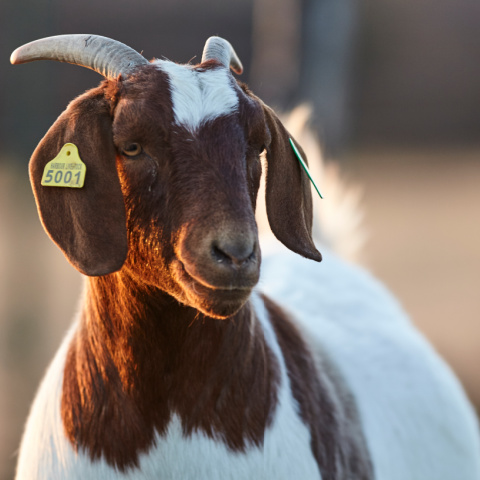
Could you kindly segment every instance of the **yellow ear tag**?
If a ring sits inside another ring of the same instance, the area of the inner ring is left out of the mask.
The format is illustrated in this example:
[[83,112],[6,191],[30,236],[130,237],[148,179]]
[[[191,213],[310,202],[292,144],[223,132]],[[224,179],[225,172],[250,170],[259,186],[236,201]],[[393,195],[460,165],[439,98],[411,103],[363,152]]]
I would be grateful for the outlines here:
[[82,161],[79,155],[77,146],[71,143],[66,143],[55,158],[46,164],[40,185],[47,186],[60,187],[83,188],[86,172],[86,166]]

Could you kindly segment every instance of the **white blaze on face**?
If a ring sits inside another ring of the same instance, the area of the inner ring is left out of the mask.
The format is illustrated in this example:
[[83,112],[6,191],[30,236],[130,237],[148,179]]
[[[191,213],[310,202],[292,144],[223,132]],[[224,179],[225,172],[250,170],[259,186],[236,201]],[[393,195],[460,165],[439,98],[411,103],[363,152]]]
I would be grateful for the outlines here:
[[154,62],[158,68],[169,76],[175,123],[186,128],[193,133],[203,124],[218,117],[232,113],[238,110],[238,98],[228,70],[224,68],[219,68],[203,71],[197,71],[187,65],[179,65],[169,61],[158,60]]

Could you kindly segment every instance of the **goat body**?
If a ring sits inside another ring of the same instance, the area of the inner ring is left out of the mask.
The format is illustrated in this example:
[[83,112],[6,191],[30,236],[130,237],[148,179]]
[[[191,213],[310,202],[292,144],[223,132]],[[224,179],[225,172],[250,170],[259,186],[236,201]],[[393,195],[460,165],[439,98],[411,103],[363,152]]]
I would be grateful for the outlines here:
[[[289,136],[274,112],[232,77],[221,53],[218,61],[209,54],[199,66],[179,65],[166,61],[143,63],[127,75],[110,79],[73,101],[44,137],[31,158],[30,173],[39,213],[46,231],[76,268],[88,276],[81,310],[45,376],[30,413],[20,451],[17,479],[233,479],[308,479],[339,480],[480,479],[480,442],[474,413],[455,377],[410,323],[391,296],[367,274],[326,252],[323,263],[311,239],[312,211],[309,182],[288,144]],[[87,169],[84,189],[42,187],[40,181],[45,166],[67,142],[76,144]],[[254,213],[262,168],[259,157],[265,149],[267,165],[266,196],[268,219],[274,234],[286,246],[265,242],[260,276],[260,249]]]

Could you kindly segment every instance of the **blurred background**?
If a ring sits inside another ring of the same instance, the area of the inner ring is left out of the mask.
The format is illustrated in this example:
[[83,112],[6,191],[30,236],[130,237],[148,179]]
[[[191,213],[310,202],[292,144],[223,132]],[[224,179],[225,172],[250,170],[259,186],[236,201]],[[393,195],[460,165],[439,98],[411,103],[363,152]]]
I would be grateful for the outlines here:
[[38,382],[69,324],[76,306],[83,281],[42,231],[28,181],[27,162],[37,143],[72,98],[101,81],[100,76],[88,70],[50,61],[12,67],[8,59],[14,48],[40,37],[69,33],[95,33],[121,40],[149,58],[164,57],[180,62],[199,61],[205,40],[213,34],[230,39],[246,68],[241,78],[270,105],[284,112],[306,100],[313,105],[312,126],[321,140],[326,159],[338,162],[344,175],[363,188],[364,223],[370,236],[360,259],[393,290],[415,322],[457,372],[475,405],[480,406],[480,5],[477,0],[206,0],[84,0],[80,2],[53,0],[2,0],[0,7],[0,480],[12,478],[22,428]]

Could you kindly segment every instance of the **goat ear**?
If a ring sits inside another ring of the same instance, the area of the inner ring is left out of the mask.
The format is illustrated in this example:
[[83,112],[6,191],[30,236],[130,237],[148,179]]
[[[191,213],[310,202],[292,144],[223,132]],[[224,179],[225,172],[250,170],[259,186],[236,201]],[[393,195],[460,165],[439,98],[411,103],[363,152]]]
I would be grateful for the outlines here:
[[[63,252],[72,265],[82,273],[92,276],[104,275],[119,270],[127,257],[127,239],[125,206],[116,167],[116,155],[113,142],[110,104],[105,98],[101,87],[90,91],[73,101],[49,130],[34,152],[29,165],[30,177],[41,221],[49,236]],[[86,176],[83,188],[74,188],[42,186],[41,181],[46,164],[57,155],[65,143],[73,143],[78,147],[79,155],[86,167]]]
[[[272,109],[264,104],[264,110],[266,121],[271,137],[271,142],[267,149],[266,207],[270,226],[275,236],[286,246],[291,250],[309,259],[321,261],[322,257],[315,247],[312,237],[312,223],[313,215],[310,182],[299,162],[289,142],[290,136]],[[295,142],[304,159],[307,160],[300,146]]]

